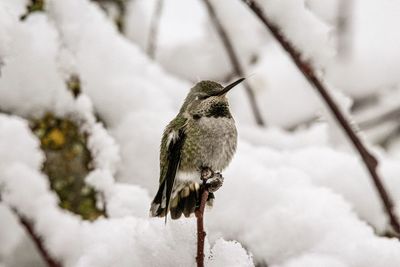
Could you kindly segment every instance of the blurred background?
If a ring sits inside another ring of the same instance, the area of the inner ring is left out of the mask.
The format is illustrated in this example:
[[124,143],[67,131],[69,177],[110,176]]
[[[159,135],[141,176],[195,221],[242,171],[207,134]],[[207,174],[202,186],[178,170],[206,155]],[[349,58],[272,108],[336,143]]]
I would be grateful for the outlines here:
[[[288,1],[280,3],[276,1],[269,1],[277,20],[290,39],[317,68],[329,88],[340,92],[350,100],[348,107],[362,130],[365,131],[370,141],[388,148],[395,144],[396,134],[398,79],[397,62],[399,62],[398,47],[400,36],[390,29],[398,24],[399,7],[397,1],[326,1],[310,0],[308,1]],[[194,0],[156,1],[103,1],[96,1],[116,23],[123,35],[133,42],[171,74],[193,83],[205,79],[227,82],[237,75],[221,38],[203,1]],[[212,6],[219,22],[225,31],[243,71],[257,97],[257,102],[265,124],[291,130],[316,120],[321,107],[321,102],[286,54],[249,9],[240,1],[216,1]],[[247,94],[242,90],[237,90],[232,98],[233,106],[240,121],[246,123],[254,122],[249,102],[241,99]]]
[[[195,262],[195,220],[191,218],[172,222],[165,226],[162,220],[147,218],[150,201],[157,189],[159,172],[158,151],[163,128],[177,113],[189,89],[200,80],[214,80],[224,85],[240,77],[246,77],[246,83],[229,93],[229,101],[239,134],[238,152],[230,167],[224,172],[225,184],[216,194],[215,207],[206,213],[207,237],[206,266],[333,266],[400,266],[400,244],[369,173],[321,97],[296,66],[291,58],[243,0],[0,0],[0,267],[41,266],[193,266]],[[394,216],[400,216],[400,51],[400,0],[256,0],[264,13],[295,48],[325,86],[357,134],[379,161],[378,172],[392,203]]]

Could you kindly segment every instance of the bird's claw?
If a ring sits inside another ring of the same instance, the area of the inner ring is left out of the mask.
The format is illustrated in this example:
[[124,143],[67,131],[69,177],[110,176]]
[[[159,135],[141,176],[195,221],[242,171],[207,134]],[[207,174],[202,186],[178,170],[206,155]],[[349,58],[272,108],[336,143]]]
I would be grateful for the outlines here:
[[201,179],[203,182],[203,184],[207,190],[211,193],[215,192],[216,191],[222,186],[224,178],[223,177],[221,174],[222,173],[215,172],[211,169],[207,167],[206,167],[201,170]]
[[224,179],[222,175],[219,173],[214,173],[214,174],[211,178],[207,179],[205,185],[209,192],[214,192],[218,190],[223,184]]
[[214,176],[214,171],[207,167],[205,169],[204,167],[201,171],[201,179],[204,180],[202,181],[207,180]]

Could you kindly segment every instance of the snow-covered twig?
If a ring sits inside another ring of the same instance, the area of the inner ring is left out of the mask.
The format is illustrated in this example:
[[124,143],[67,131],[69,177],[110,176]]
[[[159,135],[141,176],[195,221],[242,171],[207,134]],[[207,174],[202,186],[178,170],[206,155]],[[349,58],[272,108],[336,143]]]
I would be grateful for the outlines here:
[[[223,178],[221,174],[215,172],[208,168],[204,168],[201,173],[201,179],[203,183],[200,189],[200,200],[199,207],[195,211],[195,215],[197,219],[197,254],[196,259],[197,267],[204,267],[204,245],[205,241],[206,233],[204,229],[204,212],[206,203],[209,197],[209,192],[214,192],[222,186]],[[208,181],[214,180],[216,178],[218,179],[213,183]]]
[[31,222],[23,216],[14,208],[12,208],[12,210],[17,217],[22,226],[23,226],[38,250],[43,259],[47,264],[50,267],[62,267],[62,266],[57,260],[53,259],[51,255],[49,253],[44,246],[42,238],[36,234],[36,233]]
[[[240,77],[244,77],[245,73],[233,46],[232,42],[229,37],[218,17],[215,10],[209,0],[203,0],[207,9],[211,19],[221,39],[233,68],[235,75]],[[255,119],[257,124],[261,126],[266,126],[257,103],[253,88],[252,89],[250,85],[245,79],[244,86],[246,90]]]
[[196,258],[197,266],[200,267],[204,267],[204,245],[206,233],[204,230],[204,212],[209,193],[207,188],[204,185],[202,190],[200,204],[199,208],[195,211],[195,215],[197,219],[197,254]]
[[242,0],[255,14],[290,56],[292,60],[308,81],[318,92],[326,103],[352,143],[359,153],[365,165],[369,172],[373,182],[378,192],[390,221],[390,223],[394,231],[399,235],[400,233],[400,225],[397,217],[394,212],[394,207],[393,202],[382,182],[380,177],[377,172],[378,161],[368,150],[361,140],[353,130],[350,124],[326,89],[322,82],[317,76],[315,71],[311,65],[303,59],[300,53],[287,39],[281,32],[277,26],[266,16],[260,6],[254,0]]
[[147,54],[148,54],[150,58],[154,59],[155,57],[156,50],[157,44],[157,39],[159,30],[159,26],[163,7],[163,1],[165,0],[158,0],[155,5],[154,14],[153,14],[151,23],[150,28],[147,45]]

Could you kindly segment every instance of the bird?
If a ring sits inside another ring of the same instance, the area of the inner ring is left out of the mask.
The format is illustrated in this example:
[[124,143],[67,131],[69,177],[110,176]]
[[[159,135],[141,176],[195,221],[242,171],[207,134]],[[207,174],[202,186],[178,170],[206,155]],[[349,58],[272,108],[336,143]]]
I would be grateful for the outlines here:
[[159,188],[150,206],[150,216],[167,218],[169,212],[172,219],[178,219],[183,215],[187,217],[194,213],[200,203],[200,189],[202,185],[202,177],[214,177],[206,181],[211,189],[206,205],[211,206],[215,197],[213,193],[222,185],[223,178],[220,172],[228,166],[236,152],[237,142],[237,131],[234,119],[230,111],[227,93],[233,88],[242,82],[245,78],[241,78],[224,87],[219,83],[207,80],[198,82],[190,90],[175,118],[167,125],[163,133],[160,149],[160,167]]

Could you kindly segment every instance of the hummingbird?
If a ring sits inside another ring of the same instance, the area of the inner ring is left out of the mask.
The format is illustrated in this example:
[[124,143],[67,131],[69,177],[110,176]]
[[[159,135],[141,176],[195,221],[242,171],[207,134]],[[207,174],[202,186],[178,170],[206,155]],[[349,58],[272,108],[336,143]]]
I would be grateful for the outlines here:
[[160,169],[159,188],[151,204],[150,215],[154,217],[167,217],[169,211],[172,219],[178,219],[183,215],[188,218],[200,204],[200,190],[204,177],[204,172],[213,173],[207,177],[215,177],[207,180],[211,190],[207,202],[207,206],[212,206],[215,191],[222,185],[223,178],[219,173],[228,166],[234,155],[237,145],[237,131],[234,120],[229,108],[229,104],[226,94],[245,79],[242,78],[224,87],[215,81],[201,81],[191,88],[178,114],[166,127],[162,137],[160,151]]

